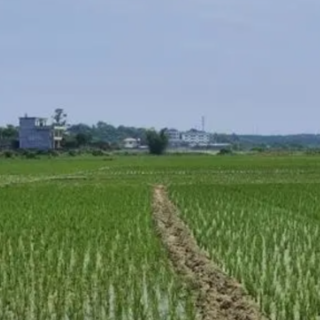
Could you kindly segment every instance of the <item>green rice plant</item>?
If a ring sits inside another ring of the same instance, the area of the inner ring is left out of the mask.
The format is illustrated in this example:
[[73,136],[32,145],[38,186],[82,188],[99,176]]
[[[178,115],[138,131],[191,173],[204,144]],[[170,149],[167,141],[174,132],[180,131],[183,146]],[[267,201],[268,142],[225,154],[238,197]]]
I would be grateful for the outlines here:
[[151,192],[155,184],[168,184],[172,199],[179,207],[182,215],[194,233],[200,246],[208,250],[214,260],[225,272],[238,279],[272,319],[316,319],[319,313],[319,270],[320,256],[318,251],[319,235],[320,162],[318,157],[281,157],[245,156],[223,157],[191,156],[135,157],[115,156],[114,161],[108,162],[90,157],[60,157],[56,159],[40,159],[32,162],[16,158],[0,160],[0,318],[9,319],[195,319],[196,315],[191,296],[169,266],[165,252],[155,235],[151,221]]
[[[227,186],[195,184],[191,186],[170,186],[170,193],[173,200],[180,209],[182,216],[192,229],[200,246],[206,249],[217,264],[228,274],[238,280],[260,305],[262,310],[273,319],[281,320],[290,319],[317,319],[320,312],[320,299],[319,295],[320,283],[320,257],[318,247],[320,239],[320,218],[319,211],[315,211],[320,205],[311,202],[309,198],[296,197],[302,189],[302,185],[278,186],[269,186],[270,194],[266,192],[266,186],[255,185]],[[320,196],[320,191],[306,186],[305,192],[312,192],[316,199]]]
[[0,318],[7,319],[170,319],[187,319],[186,310],[190,309],[191,298],[169,266],[166,255],[153,230],[151,220],[151,188],[143,185],[134,186],[101,184],[94,184],[83,182],[79,184],[55,182],[35,182],[31,184],[19,184],[5,188],[0,188]]

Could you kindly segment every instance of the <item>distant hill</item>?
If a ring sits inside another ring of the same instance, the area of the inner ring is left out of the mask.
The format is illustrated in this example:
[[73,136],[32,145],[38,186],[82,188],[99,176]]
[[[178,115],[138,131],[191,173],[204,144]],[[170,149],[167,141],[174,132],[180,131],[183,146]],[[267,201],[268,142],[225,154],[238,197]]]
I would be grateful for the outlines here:
[[257,146],[273,148],[292,148],[296,149],[303,148],[320,148],[320,135],[310,134],[296,134],[294,135],[268,135],[264,136],[260,135],[240,135],[238,136],[240,144],[247,147],[255,147]]

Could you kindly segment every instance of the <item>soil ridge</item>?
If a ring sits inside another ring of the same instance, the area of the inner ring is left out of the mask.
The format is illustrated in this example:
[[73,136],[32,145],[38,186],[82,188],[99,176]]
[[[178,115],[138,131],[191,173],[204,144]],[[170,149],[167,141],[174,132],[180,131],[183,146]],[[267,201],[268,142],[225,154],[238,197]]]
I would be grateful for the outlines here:
[[163,243],[167,250],[175,272],[179,273],[192,291],[196,308],[200,318],[204,320],[267,320],[267,318],[261,314],[258,307],[245,292],[240,284],[226,275],[212,262],[207,253],[199,248],[194,237],[184,222],[180,219],[177,208],[170,201],[164,186],[159,185],[154,187],[153,200],[153,218],[156,229]]

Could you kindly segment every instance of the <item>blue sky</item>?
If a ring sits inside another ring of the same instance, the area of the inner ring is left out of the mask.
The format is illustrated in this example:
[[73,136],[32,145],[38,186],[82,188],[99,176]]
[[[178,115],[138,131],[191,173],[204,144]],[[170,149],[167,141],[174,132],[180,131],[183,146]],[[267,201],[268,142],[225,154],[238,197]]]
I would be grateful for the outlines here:
[[206,116],[206,130],[224,132],[271,134],[303,132],[320,132],[320,42],[317,33],[320,29],[320,0],[83,0],[0,0],[0,124],[17,123],[17,118],[24,114],[49,117],[55,107],[62,107],[68,112],[70,122],[85,122],[91,124],[99,120],[118,125],[189,128],[201,125],[201,115]]

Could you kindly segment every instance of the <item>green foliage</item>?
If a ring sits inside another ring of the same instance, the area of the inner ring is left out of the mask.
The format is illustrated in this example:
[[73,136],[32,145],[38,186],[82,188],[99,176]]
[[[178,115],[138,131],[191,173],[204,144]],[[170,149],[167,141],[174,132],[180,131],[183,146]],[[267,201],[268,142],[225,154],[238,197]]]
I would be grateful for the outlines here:
[[112,147],[109,142],[103,141],[92,141],[90,144],[91,147],[102,150],[106,151],[110,151],[112,148]]
[[5,127],[0,127],[0,150],[3,149],[17,149],[19,145],[18,138],[18,129],[15,127],[11,125],[9,125]]
[[74,149],[78,147],[78,144],[74,136],[67,135],[69,136],[65,136],[62,140],[61,143],[61,147],[64,149]]
[[55,109],[53,117],[52,115],[53,123],[53,124],[57,126],[65,126],[67,123],[67,115],[62,108],[57,108],[58,109]]
[[60,152],[56,150],[50,150],[49,149],[48,156],[52,157],[56,157],[60,156]]
[[13,150],[18,150],[19,148],[19,139],[14,138],[16,139],[11,139],[10,141],[10,145]]
[[[34,150],[24,150],[22,153],[23,157],[25,157],[27,159],[37,159],[39,157],[39,153],[38,152],[40,151]],[[41,155],[41,150],[40,153]]]
[[77,133],[75,137],[75,140],[78,147],[83,147],[89,145],[92,139],[92,136],[88,133]]
[[78,152],[74,150],[69,150],[68,153],[69,156],[74,157],[78,155]]
[[110,144],[115,143],[120,144],[126,138],[130,137],[135,138],[139,138],[142,144],[146,144],[146,129],[142,128],[129,127],[123,126],[116,127],[110,124],[100,121],[95,125],[91,126],[84,124],[75,124],[70,127],[68,131],[71,135],[75,135],[79,133],[83,133],[91,135],[93,143],[100,141],[101,142],[107,142]]
[[3,139],[3,140],[10,139],[14,139],[18,137],[18,129],[12,125],[6,125],[8,126],[1,128],[0,126],[0,140]]
[[102,150],[96,149],[97,150],[93,150],[92,153],[93,156],[104,156],[105,154],[106,153]]
[[[68,129],[68,135],[65,136],[62,143],[63,149],[72,149],[89,145],[93,147],[108,150],[109,146],[113,150],[117,149],[124,139],[130,137],[140,139],[142,145],[146,145],[147,141],[147,134],[148,130],[144,128],[129,127],[121,125],[117,127],[102,121],[100,121],[92,126],[81,123],[71,125]],[[249,150],[253,148],[262,146],[269,149],[303,151],[308,148],[320,148],[320,135],[307,134],[263,136],[255,135],[239,135],[233,134],[213,133],[212,136],[214,141],[218,143],[229,143],[239,150]],[[0,149],[6,149],[10,148],[15,149],[19,148],[18,137],[18,128],[12,125],[8,125],[5,127],[0,127]],[[52,117],[54,125],[66,126],[67,122],[67,115],[63,108],[56,108]],[[117,144],[113,148],[112,144]]]
[[162,155],[165,151],[168,145],[168,138],[166,134],[166,129],[163,129],[158,132],[154,130],[148,130],[146,134],[146,139],[150,154],[157,155]]
[[[50,150],[36,150],[32,151],[32,152],[39,156],[48,156],[50,152]],[[31,152],[28,151],[24,154],[29,153]]]
[[218,155],[229,155],[233,154],[232,150],[224,148],[222,149],[218,152]]
[[257,146],[252,148],[251,149],[250,151],[252,152],[261,153],[266,151],[267,149],[265,147],[261,146]]
[[7,150],[3,152],[3,155],[4,157],[10,159],[8,158],[12,158],[16,155],[15,154],[14,152],[10,150]]
[[316,156],[320,155],[320,148],[316,148],[318,149],[309,149],[305,150],[305,154],[307,155],[311,155]]

